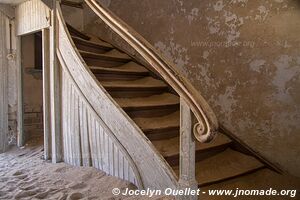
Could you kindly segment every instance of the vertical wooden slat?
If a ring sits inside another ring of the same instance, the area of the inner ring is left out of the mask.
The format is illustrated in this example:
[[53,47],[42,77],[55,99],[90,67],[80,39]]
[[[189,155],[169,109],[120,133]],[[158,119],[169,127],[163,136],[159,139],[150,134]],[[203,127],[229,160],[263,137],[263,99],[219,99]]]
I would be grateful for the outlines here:
[[108,140],[108,136],[105,132],[104,139],[104,148],[105,156],[103,162],[104,160],[104,166],[103,171],[106,171],[104,172],[109,173],[109,145]]
[[65,148],[64,148],[66,152],[66,157],[64,158],[67,163],[71,164],[70,156],[71,156],[70,138],[70,114],[71,106],[70,102],[71,94],[71,85],[69,77],[64,73],[65,75],[64,80],[65,78],[66,91],[67,92],[63,94],[65,95],[63,99],[65,99],[65,103],[62,105],[67,108],[66,109],[65,117],[66,117],[63,121],[65,124],[66,129],[64,133],[64,136],[66,137],[63,138],[66,144]]
[[73,127],[74,127],[73,131],[74,135],[74,151],[75,157],[74,155],[75,161],[75,165],[77,166],[81,166],[81,144],[80,140],[79,123],[79,101],[77,93],[75,89],[74,90],[74,122]]
[[97,163],[96,151],[95,136],[95,120],[91,113],[90,115],[91,117],[90,121],[89,119],[90,127],[90,137],[91,147],[92,159],[93,167],[96,167],[97,166],[96,161]]
[[0,153],[5,152],[7,147],[8,125],[8,88],[7,90],[8,84],[8,78],[7,80],[8,74],[8,64],[6,58],[6,51],[7,53],[6,46],[6,18],[0,11]]
[[[64,146],[63,145],[64,152],[64,162],[67,162],[68,164],[68,157],[67,140],[67,124],[66,122],[67,118],[68,106],[62,106],[62,122],[63,120],[62,127],[63,140]],[[62,99],[62,105],[67,105],[67,98],[66,98],[68,93],[67,88],[67,82],[65,73],[62,73],[62,94],[63,94],[67,95],[63,98]]]
[[99,124],[97,120],[95,120],[95,133],[94,131],[95,135],[94,133],[95,142],[94,140],[95,144],[95,148],[96,146],[95,150],[96,166],[96,168],[101,170],[100,162],[99,149],[100,148],[99,141],[99,132],[100,132],[99,128]]
[[89,166],[91,165],[90,160],[90,146],[88,137],[88,133],[87,116],[87,111],[83,101],[81,101],[80,106],[80,122],[81,138],[82,154],[82,158],[83,166]]
[[103,159],[105,155],[104,154],[104,148],[103,150],[104,144],[104,131],[102,127],[99,128],[101,128],[100,131],[100,146],[99,151],[100,149],[100,157],[101,167],[102,171],[104,167],[103,164]]
[[42,37],[43,43],[42,41],[43,49],[43,108],[44,118],[43,116],[44,122],[44,157],[46,160],[50,159],[51,155],[51,129],[50,118],[51,118],[50,114],[51,110],[50,105],[50,59],[50,53],[49,48],[50,50],[50,38],[49,29],[43,29],[42,32]]
[[124,177],[123,167],[124,165],[124,158],[120,152],[119,155],[119,171],[118,169],[119,173],[120,174],[118,174],[121,179],[125,178]]
[[75,162],[75,153],[74,136],[74,105],[75,100],[74,91],[74,87],[71,83],[71,88],[70,105],[70,139],[69,137],[70,141],[71,151],[70,153],[71,157],[71,164],[73,165],[77,164]]
[[101,151],[101,147],[102,149],[101,144],[101,134],[102,130],[101,130],[102,128],[100,123],[99,122],[98,120],[97,122],[98,126],[97,135],[97,149],[98,161],[99,169],[102,170],[103,170],[102,164]]

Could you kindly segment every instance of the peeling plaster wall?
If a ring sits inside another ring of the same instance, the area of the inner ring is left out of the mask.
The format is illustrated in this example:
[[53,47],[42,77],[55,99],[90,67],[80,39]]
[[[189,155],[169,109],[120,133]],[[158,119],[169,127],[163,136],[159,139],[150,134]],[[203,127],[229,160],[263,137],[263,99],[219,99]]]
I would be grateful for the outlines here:
[[[217,115],[220,122],[233,133],[251,147],[269,160],[292,174],[300,176],[300,76],[300,0],[263,0],[259,1],[241,0],[184,0],[144,0],[138,1],[134,0],[120,1],[99,0],[142,35],[166,57],[175,63],[177,68],[186,76],[210,103]],[[100,34],[99,27],[101,23],[97,18],[87,14],[85,21],[87,31],[92,30],[96,34]]]

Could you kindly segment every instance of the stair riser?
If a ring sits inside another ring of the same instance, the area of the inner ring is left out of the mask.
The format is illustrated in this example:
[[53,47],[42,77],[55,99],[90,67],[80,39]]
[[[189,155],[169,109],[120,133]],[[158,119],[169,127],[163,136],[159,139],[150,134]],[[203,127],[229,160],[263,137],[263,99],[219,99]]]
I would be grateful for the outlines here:
[[135,73],[129,74],[125,74],[107,73],[96,73],[94,72],[96,71],[92,70],[96,77],[99,81],[119,81],[119,80],[123,81],[132,80],[136,80],[140,78],[143,78],[149,75],[148,73],[143,73],[133,74]]
[[131,88],[118,88],[120,89],[113,88],[109,88],[105,87],[105,89],[109,92],[112,97],[117,98],[126,98],[143,97],[147,97],[149,96],[161,94],[165,92],[168,92],[168,88],[148,88],[150,89],[144,88],[135,88],[137,89]]
[[198,184],[199,189],[200,188],[212,185],[213,184],[215,184],[227,181],[235,178],[244,176],[248,174],[250,174],[263,169],[267,167],[264,166],[260,166],[262,167],[259,167],[249,171],[247,171],[238,175],[233,176],[229,177],[214,181],[206,182],[205,182]]
[[106,53],[109,49],[97,47],[95,47],[83,44],[76,43],[76,47],[80,50],[90,52],[101,54]]
[[179,135],[179,127],[176,128],[162,129],[161,129],[153,131],[144,131],[145,135],[147,136],[149,140],[153,141],[169,139],[176,137],[180,136]]
[[122,65],[123,65],[127,62],[121,61],[107,60],[102,59],[100,60],[101,59],[90,58],[83,56],[84,59],[87,64],[87,65],[91,66],[108,67],[116,67]]
[[[205,151],[201,150],[196,151],[196,154],[195,158],[196,162],[198,162],[210,157],[211,157],[227,149],[230,145],[229,143],[227,144],[221,145],[219,146],[204,150]],[[165,157],[166,161],[168,162],[170,166],[178,166],[179,164],[179,154],[169,157]]]
[[165,115],[170,114],[178,110],[179,106],[180,105],[170,105],[168,106],[161,106],[145,108],[139,108],[135,109],[131,108],[129,109],[123,108],[128,115],[133,118],[142,117],[159,117]]
[[86,40],[90,40],[90,37],[87,36],[81,33],[69,28],[69,32],[71,35],[72,36],[78,37],[83,39]]

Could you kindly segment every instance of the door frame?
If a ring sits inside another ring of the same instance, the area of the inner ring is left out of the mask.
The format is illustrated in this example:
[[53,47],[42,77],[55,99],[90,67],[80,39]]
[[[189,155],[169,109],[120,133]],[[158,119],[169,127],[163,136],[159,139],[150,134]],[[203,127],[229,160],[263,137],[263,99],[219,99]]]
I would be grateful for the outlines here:
[[[47,160],[51,159],[51,117],[50,82],[50,32],[48,27],[37,31],[42,31],[42,52],[43,68],[42,73],[43,89],[42,94],[43,92],[43,115],[44,137],[44,159]],[[23,78],[24,68],[22,62],[22,55],[21,48],[22,50],[21,42],[23,34],[22,35],[17,36],[17,75],[18,111],[17,122],[18,120],[18,139],[17,143],[18,147],[24,146],[26,142],[26,136],[24,130],[24,97],[23,82]],[[31,34],[35,32],[29,33]]]

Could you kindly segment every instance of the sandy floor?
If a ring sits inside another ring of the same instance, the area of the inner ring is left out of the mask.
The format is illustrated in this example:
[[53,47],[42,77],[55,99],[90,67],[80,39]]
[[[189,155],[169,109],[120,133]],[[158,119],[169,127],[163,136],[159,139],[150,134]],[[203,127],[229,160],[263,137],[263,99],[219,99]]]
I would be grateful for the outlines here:
[[[57,200],[94,199],[108,200],[119,199],[125,199],[112,195],[112,189],[116,187],[121,189],[130,188],[134,188],[134,186],[129,183],[114,177],[108,176],[104,173],[96,169],[90,168],[73,167],[63,163],[53,164],[42,159],[43,155],[43,149],[37,140],[33,140],[22,150],[16,148],[12,149],[6,153],[0,155],[0,199],[10,200],[11,199],[53,199]],[[142,198],[131,197],[126,199],[146,199]],[[164,197],[156,197],[155,199],[168,199]]]

